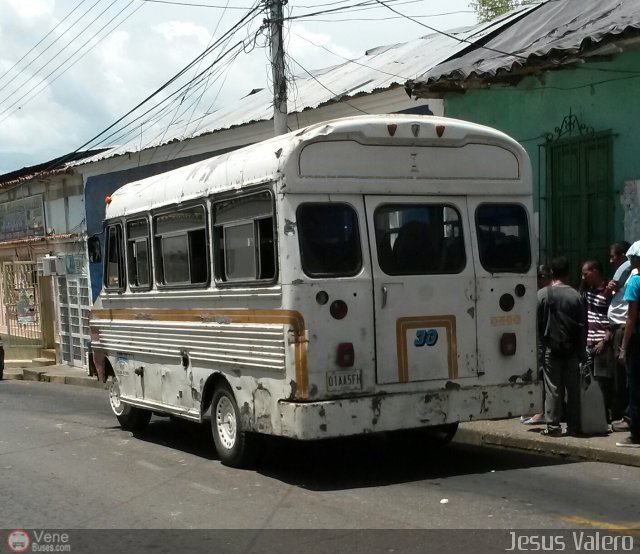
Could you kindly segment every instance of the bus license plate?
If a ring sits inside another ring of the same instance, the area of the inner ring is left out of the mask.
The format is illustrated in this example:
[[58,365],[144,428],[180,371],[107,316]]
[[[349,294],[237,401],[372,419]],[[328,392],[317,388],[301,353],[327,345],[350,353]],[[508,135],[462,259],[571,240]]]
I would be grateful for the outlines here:
[[326,376],[327,382],[327,392],[336,392],[362,390],[362,370],[352,370],[348,371],[341,370],[337,371],[327,372]]

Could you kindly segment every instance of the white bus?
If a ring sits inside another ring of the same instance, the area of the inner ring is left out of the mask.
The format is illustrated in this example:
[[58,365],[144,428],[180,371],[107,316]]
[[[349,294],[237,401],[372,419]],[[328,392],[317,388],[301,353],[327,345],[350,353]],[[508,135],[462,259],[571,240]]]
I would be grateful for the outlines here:
[[417,116],[375,115],[329,121],[156,176],[127,184],[106,199],[104,286],[91,314],[92,350],[100,378],[112,377],[111,406],[123,428],[138,430],[147,424],[153,412],[200,422],[209,418],[221,462],[238,467],[250,461],[257,433],[310,440],[383,431],[435,429],[450,438],[460,421],[502,418],[534,412],[540,405],[535,356],[536,270],[533,248],[531,169],[527,154],[514,140],[490,128],[451,119]]

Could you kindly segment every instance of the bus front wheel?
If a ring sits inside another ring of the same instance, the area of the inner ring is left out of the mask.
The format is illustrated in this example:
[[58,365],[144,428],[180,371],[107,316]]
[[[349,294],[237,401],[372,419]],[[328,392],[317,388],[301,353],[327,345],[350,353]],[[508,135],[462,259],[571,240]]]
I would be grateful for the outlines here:
[[212,399],[211,416],[212,432],[215,445],[220,461],[225,465],[238,468],[250,465],[255,456],[255,437],[250,433],[242,429],[240,413],[233,394],[227,386],[220,386],[215,391]]
[[142,431],[149,424],[152,414],[150,411],[134,407],[121,402],[119,384],[115,378],[111,384],[109,395],[111,409],[118,420],[123,429],[134,432]]

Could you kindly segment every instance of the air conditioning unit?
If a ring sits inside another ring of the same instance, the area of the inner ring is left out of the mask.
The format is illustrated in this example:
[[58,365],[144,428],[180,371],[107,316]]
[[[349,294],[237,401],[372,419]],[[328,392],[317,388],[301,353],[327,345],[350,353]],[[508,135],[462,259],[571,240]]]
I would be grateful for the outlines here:
[[58,256],[46,256],[37,260],[37,267],[38,275],[42,277],[61,275],[66,275],[66,260],[65,256],[60,255]]

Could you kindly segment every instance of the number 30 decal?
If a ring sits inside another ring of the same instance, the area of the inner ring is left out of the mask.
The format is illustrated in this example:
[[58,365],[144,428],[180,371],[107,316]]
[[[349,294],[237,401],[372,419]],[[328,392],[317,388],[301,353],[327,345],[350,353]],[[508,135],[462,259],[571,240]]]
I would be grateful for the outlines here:
[[417,347],[429,346],[433,346],[437,343],[438,337],[438,331],[435,329],[421,329],[416,331],[416,338],[413,344]]

